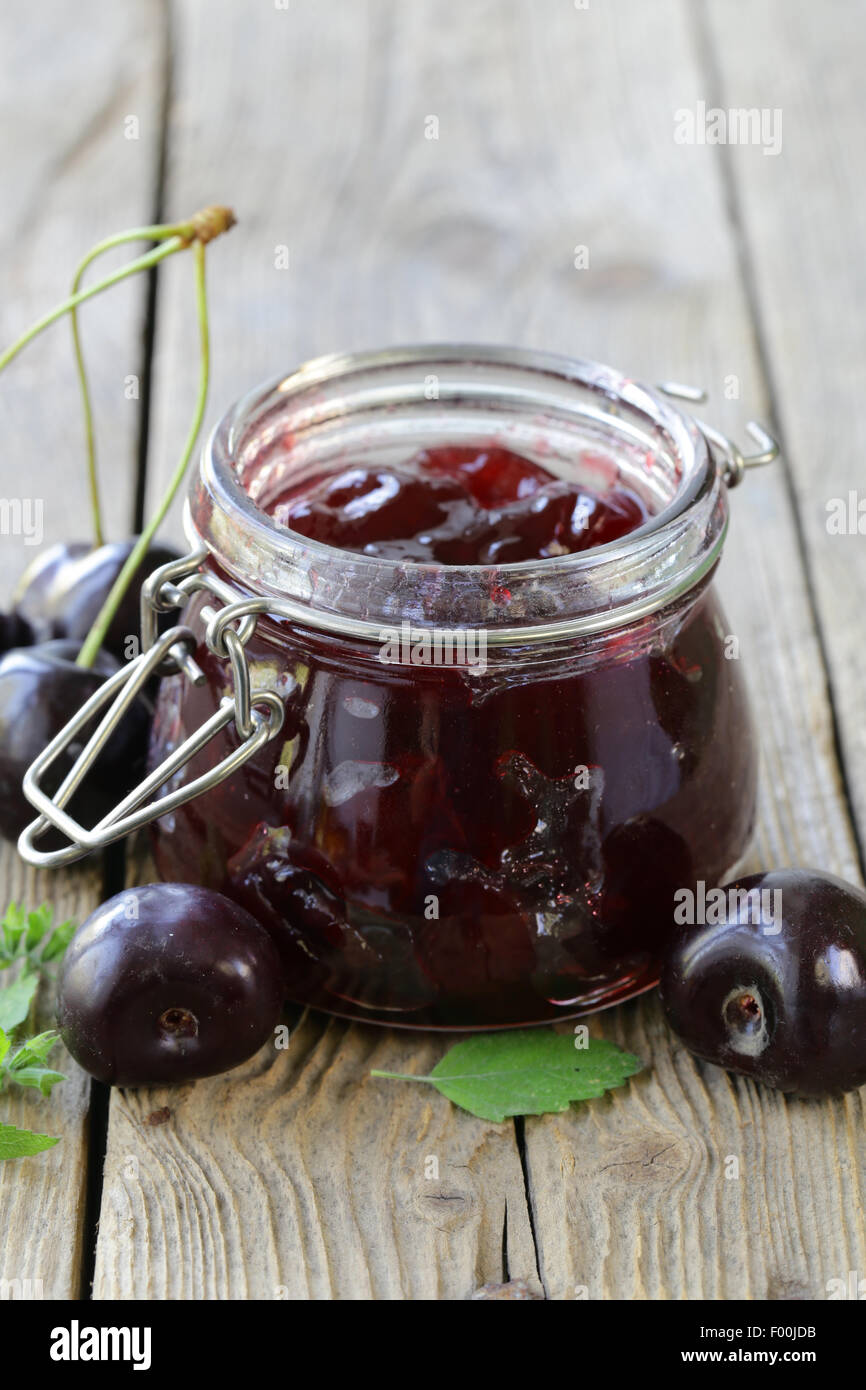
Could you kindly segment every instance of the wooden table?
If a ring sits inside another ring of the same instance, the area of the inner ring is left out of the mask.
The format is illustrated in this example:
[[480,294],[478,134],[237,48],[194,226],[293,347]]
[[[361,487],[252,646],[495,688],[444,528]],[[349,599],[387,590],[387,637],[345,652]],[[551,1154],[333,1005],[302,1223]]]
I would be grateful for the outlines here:
[[[739,434],[751,414],[772,421],[784,440],[785,462],[752,475],[732,499],[733,525],[720,580],[755,702],[762,743],[762,790],[754,866],[812,865],[858,879],[866,814],[865,644],[866,562],[862,537],[829,534],[826,503],[859,488],[865,451],[866,203],[862,195],[866,4],[842,0],[829,11],[806,0],[546,0],[334,0],[240,5],[229,0],[79,0],[72,15],[62,0],[7,0],[2,9],[0,341],[6,341],[65,292],[72,266],[98,235],[219,201],[235,206],[241,225],[209,255],[215,372],[208,418],[256,382],[320,352],[426,340],[495,341],[609,360],[642,379],[699,382],[713,393],[707,418]],[[649,1070],[621,1091],[563,1115],[494,1126],[459,1112],[428,1088],[369,1080],[370,1068],[427,1071],[448,1043],[305,1015],[285,1052],[261,1054],[238,1073],[177,1090],[99,1093],[75,1067],[50,1100],[1,1098],[2,1114],[64,1136],[53,1152],[0,1166],[0,1277],[39,1279],[50,1296],[160,1299],[464,1299],[484,1283],[520,1278],[548,1298],[825,1298],[828,1280],[866,1273],[862,1196],[866,1137],[862,1092],[826,1104],[792,1101],[694,1061],[669,1037],[653,996],[596,1017],[592,1029],[638,1052]],[[155,302],[140,281],[92,304],[84,316],[113,535],[130,531],[140,490],[155,497],[177,455],[193,400],[196,354],[190,266],[177,259],[161,272]],[[19,496],[31,475],[45,501],[46,539],[87,533],[78,407],[66,329],[32,346],[2,380],[3,495]],[[50,874],[31,872],[5,847],[1,895],[83,916],[121,879],[117,862]],[[718,107],[781,110],[783,149],[676,142],[675,111]],[[0,537],[3,596],[31,554],[17,537]],[[140,882],[149,868],[132,852],[125,873]],[[439,1181],[424,1177],[427,1155],[439,1157]],[[147,1123],[165,1105],[169,1122]]]

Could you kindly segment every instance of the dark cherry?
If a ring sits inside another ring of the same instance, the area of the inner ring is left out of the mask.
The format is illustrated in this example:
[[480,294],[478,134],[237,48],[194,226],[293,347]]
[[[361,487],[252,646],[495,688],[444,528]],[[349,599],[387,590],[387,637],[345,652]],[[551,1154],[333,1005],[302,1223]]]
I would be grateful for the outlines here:
[[464,526],[472,520],[473,510],[468,495],[459,482],[445,478],[419,479],[400,469],[358,467],[325,477],[300,499],[275,512],[280,521],[310,538],[344,549],[361,550],[370,554],[393,555],[408,553],[405,541],[425,533],[436,533],[458,516]]
[[132,1086],[177,1083],[227,1071],[248,1059],[271,1037],[280,1017],[283,995],[278,955],[267,933],[249,913],[220,894],[201,887],[182,884],[156,884],[126,890],[107,901],[78,929],[66,952],[59,989],[58,1026],[68,1051],[91,1075],[108,1084]]
[[400,997],[407,1012],[428,1002],[434,992],[414,954],[412,942],[404,925],[355,907],[350,915],[338,881],[326,859],[316,850],[293,841],[289,828],[271,826],[259,824],[242,850],[229,862],[226,891],[258,918],[269,933],[279,953],[287,997],[305,998],[312,990],[323,988],[343,1000],[386,1009],[391,996]]
[[479,507],[489,510],[532,496],[552,479],[552,475],[545,469],[510,450],[491,444],[480,447],[473,446],[445,445],[422,451],[415,455],[415,463],[422,473],[459,479]]
[[10,613],[0,612],[0,655],[15,648],[29,646],[34,642],[34,634],[30,624],[16,613]]
[[686,1046],[700,1057],[784,1091],[812,1097],[845,1091],[866,1083],[866,892],[833,876],[817,871],[782,870],[748,876],[723,889],[726,905],[722,921],[682,929],[667,958],[661,980],[662,999],[669,1022]]
[[283,491],[267,508],[277,521],[309,538],[339,548],[387,558],[439,564],[492,565],[569,554],[618,539],[646,521],[647,511],[635,494],[620,486],[599,495],[559,478],[532,461],[493,444],[485,447],[446,446],[420,451],[399,467],[358,466],[312,479]]
[[66,637],[65,631],[57,630],[60,615],[55,612],[56,604],[55,595],[63,585],[65,575],[88,555],[95,552],[87,542],[58,542],[39,552],[18,579],[12,598],[13,611],[29,624],[37,640],[47,640]]
[[280,956],[287,994],[300,985],[306,986],[323,978],[320,958],[326,948],[339,947],[345,928],[345,903],[327,861],[313,849],[294,845],[288,827],[271,827],[263,823],[255,828],[247,843],[228,865],[228,892],[257,919],[268,932]]
[[356,906],[352,908],[351,921],[344,935],[341,956],[333,965],[327,979],[327,988],[336,999],[347,1005],[390,1012],[396,1020],[429,1004],[435,997],[435,988],[416,956],[413,934],[405,924],[389,919],[384,913],[367,911]]
[[[13,841],[37,814],[22,793],[22,778],[32,762],[82,705],[119,666],[111,655],[101,651],[93,669],[79,668],[74,662],[80,646],[77,642],[53,641],[9,651],[0,660],[0,836]],[[150,716],[149,706],[139,697],[109,741],[67,809],[86,826],[94,824],[143,777]],[[60,784],[85,741],[78,739],[50,770],[42,784],[50,793]],[[40,838],[39,847],[52,847],[61,842],[52,834]]]
[[[61,543],[50,547],[39,556],[20,579],[13,598],[15,612],[31,626],[38,640],[64,638],[83,643],[133,547],[133,539],[92,548],[82,543]],[[132,655],[128,639],[140,635],[139,606],[141,584],[154,570],[178,557],[177,551],[161,546],[153,546],[134,577],[107,633],[103,646],[121,663]],[[168,614],[160,621],[163,630],[177,620],[177,615]]]

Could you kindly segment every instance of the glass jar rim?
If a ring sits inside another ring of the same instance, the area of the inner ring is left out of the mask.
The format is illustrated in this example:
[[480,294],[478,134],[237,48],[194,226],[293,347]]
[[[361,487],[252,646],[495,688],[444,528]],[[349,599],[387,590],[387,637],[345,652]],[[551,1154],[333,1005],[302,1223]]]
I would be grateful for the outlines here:
[[[206,547],[216,564],[247,592],[284,601],[299,623],[374,641],[403,618],[419,628],[482,629],[495,644],[598,632],[627,625],[684,597],[712,570],[721,553],[728,522],[727,490],[707,440],[695,420],[657,392],[600,363],[532,350],[477,344],[425,344],[319,357],[250,391],[228,410],[207,439],[187,506],[185,524],[192,544]],[[277,427],[302,439],[305,430],[342,429],[362,418],[369,432],[437,414],[446,420],[471,408],[510,429],[532,418],[543,435],[543,413],[560,428],[591,428],[612,450],[646,451],[648,469],[661,458],[677,477],[676,489],[659,511],[622,539],[564,556],[483,566],[442,566],[342,551],[290,531],[257,506],[238,474],[245,458]],[[429,380],[436,381],[436,396],[424,394]]]

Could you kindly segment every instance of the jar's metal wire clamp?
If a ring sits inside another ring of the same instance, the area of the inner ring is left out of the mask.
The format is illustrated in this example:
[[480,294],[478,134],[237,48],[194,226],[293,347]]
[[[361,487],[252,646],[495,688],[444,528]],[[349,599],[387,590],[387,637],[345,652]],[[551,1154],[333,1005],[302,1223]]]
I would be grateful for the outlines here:
[[[746,431],[757,446],[757,451],[744,455],[735,442],[712,426],[701,420],[695,419],[696,424],[709,443],[714,455],[720,463],[724,480],[729,489],[739,485],[747,469],[763,466],[774,461],[780,455],[780,445],[774,436],[758,421],[752,420],[746,424]],[[672,382],[658,383],[657,389],[670,398],[696,404],[704,404],[707,400],[707,394],[703,389]]]
[[[237,627],[219,621],[225,609],[202,608],[206,646],[217,658],[231,662],[234,695],[224,697],[216,711],[91,829],[80,825],[65,808],[140,691],[154,675],[182,674],[197,686],[206,680],[194,657],[198,639],[188,627],[177,626],[158,636],[158,615],[184,606],[193,593],[204,590],[227,605],[234,604],[238,594],[226,583],[202,569],[208,552],[203,548],[157,569],[143,585],[141,601],[142,651],[97,690],[29,767],[23,782],[24,794],[40,814],[19,836],[18,851],[29,864],[46,868],[71,863],[124,837],[225,781],[281,731],[284,715],[284,703],[274,691],[252,691],[245,649],[258,621],[255,613],[236,615]],[[157,796],[212,738],[233,723],[240,742],[215,767],[163,795]],[[101,717],[57,790],[50,797],[41,786],[44,774],[71,745],[82,738],[100,713]],[[53,850],[39,849],[37,841],[53,827],[71,843]]]

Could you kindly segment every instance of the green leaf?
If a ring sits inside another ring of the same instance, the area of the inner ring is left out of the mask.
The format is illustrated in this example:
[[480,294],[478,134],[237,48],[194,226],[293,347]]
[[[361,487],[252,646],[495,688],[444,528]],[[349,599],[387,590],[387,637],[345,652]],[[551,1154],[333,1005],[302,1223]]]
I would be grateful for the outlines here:
[[27,914],[14,902],[9,905],[0,927],[2,931],[2,960],[0,960],[0,968],[6,967],[18,953],[21,940],[27,927]]
[[[574,1037],[539,1029],[478,1034],[453,1046],[427,1078],[407,1075],[403,1079],[429,1082],[452,1102],[480,1118],[499,1123],[512,1116],[563,1112],[574,1101],[600,1097],[609,1089],[617,1087],[643,1067],[639,1059],[605,1040],[590,1039],[585,1047],[576,1047]],[[373,1071],[371,1075],[393,1077],[397,1074]]]
[[[22,971],[15,980],[0,991],[0,1088],[9,1083],[38,1090],[44,1096],[49,1096],[54,1086],[67,1078],[47,1064],[47,1058],[60,1037],[54,1029],[22,1041],[13,1052],[11,1034],[28,1016],[42,975],[50,979],[52,973],[43,967],[63,954],[75,930],[74,922],[66,921],[52,930],[53,908],[47,903],[28,913],[12,902],[0,923],[0,971],[18,963]],[[37,1153],[59,1142],[57,1138],[0,1124],[0,1160]]]
[[10,1070],[34,1064],[39,1065],[44,1063],[60,1036],[56,1030],[49,1030],[27,1040],[21,1045],[7,1064]]
[[25,1087],[32,1087],[39,1090],[43,1095],[49,1095],[53,1086],[66,1078],[63,1074],[45,1065],[48,1055],[58,1040],[59,1034],[53,1030],[42,1033],[20,1045],[11,1056],[0,1057],[0,1082],[7,1081]]
[[15,1069],[9,1072],[9,1079],[18,1085],[36,1088],[45,1096],[50,1095],[52,1086],[67,1079],[65,1075],[49,1068],[37,1066],[28,1066]]
[[16,904],[11,902],[0,926],[0,971],[26,955],[36,969],[64,954],[77,925],[68,920],[52,929],[53,907],[46,903],[28,913]]
[[48,942],[41,953],[41,963],[47,963],[61,956],[65,951],[76,929],[76,922],[69,920],[57,926],[52,933]]
[[17,979],[0,991],[0,1027],[4,1032],[9,1033],[26,1019],[39,982],[39,975],[29,970],[24,970]]
[[14,902],[10,902],[3,920],[3,926],[20,935],[27,925],[27,915],[22,906]]
[[26,1130],[20,1130],[14,1126],[0,1123],[0,1160],[19,1158],[36,1154],[52,1147],[59,1142],[59,1138]]
[[53,908],[48,904],[44,904],[28,914],[28,924],[25,939],[25,951],[30,952],[41,942],[50,928],[53,915]]

